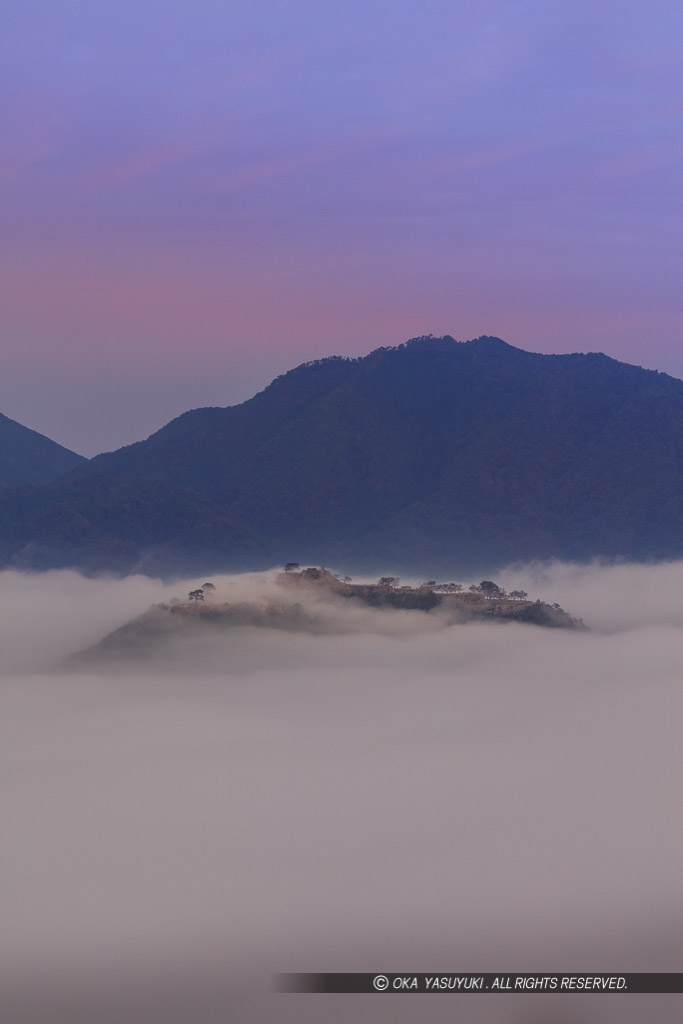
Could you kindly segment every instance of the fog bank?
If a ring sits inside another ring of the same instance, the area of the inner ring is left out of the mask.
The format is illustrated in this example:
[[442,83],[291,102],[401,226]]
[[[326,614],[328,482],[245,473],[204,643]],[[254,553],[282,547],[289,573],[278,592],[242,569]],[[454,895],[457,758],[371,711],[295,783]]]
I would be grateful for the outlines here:
[[[338,612],[339,633],[318,636],[247,628],[174,641],[154,659],[125,670],[68,674],[55,666],[154,602],[183,596],[201,580],[167,586],[147,579],[91,580],[72,573],[0,574],[0,749],[2,753],[3,921],[0,930],[0,980],[9,1020],[104,1020],[312,1021],[629,1021],[678,1019],[683,997],[593,996],[435,996],[429,999],[270,995],[268,980],[273,971],[679,971],[683,932],[681,775],[683,563],[655,567],[545,566],[504,573],[497,582],[561,604],[594,628],[588,634],[496,622],[451,626],[420,612],[379,613],[347,606]],[[220,593],[256,599],[273,584],[261,575],[213,579]]]

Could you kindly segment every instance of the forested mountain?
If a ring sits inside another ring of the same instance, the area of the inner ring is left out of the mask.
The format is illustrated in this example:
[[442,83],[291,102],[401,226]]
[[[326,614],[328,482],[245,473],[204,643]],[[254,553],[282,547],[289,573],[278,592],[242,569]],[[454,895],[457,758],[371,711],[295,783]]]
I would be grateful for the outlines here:
[[52,485],[6,495],[0,519],[0,555],[4,563],[35,567],[78,565],[91,570],[174,572],[261,567],[292,560],[359,568],[433,572],[493,569],[512,560],[553,557],[585,559],[594,556],[646,559],[683,556],[683,381],[597,355],[540,355],[513,348],[499,339],[485,337],[464,343],[429,336],[353,359],[335,357],[298,366],[241,406],[188,411],[144,441],[88,461]]
[[45,484],[50,483],[86,460],[81,456],[60,445],[41,434],[22,425],[0,413],[0,487],[12,487],[30,484]]

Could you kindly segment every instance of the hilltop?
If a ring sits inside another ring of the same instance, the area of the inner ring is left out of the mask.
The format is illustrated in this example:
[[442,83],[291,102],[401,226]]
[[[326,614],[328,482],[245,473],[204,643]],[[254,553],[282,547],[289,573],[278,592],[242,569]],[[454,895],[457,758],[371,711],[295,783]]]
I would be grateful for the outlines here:
[[186,575],[240,568],[264,569],[292,558],[371,572],[389,564],[398,572],[489,572],[517,560],[613,558],[648,560],[683,556],[683,381],[623,363],[600,354],[538,355],[486,336],[467,342],[427,336],[356,359],[334,357],[298,366],[241,406],[192,410],[180,416],[145,441],[93,458],[50,486],[8,496],[0,512],[0,564],[32,568],[75,566],[88,570]]
[[[334,635],[382,631],[392,613],[416,612],[438,618],[442,627],[475,622],[515,622],[544,627],[578,630],[587,628],[582,620],[574,618],[558,605],[530,599],[524,591],[506,592],[492,581],[484,581],[465,590],[461,584],[427,581],[417,586],[402,586],[396,577],[383,577],[376,583],[356,583],[320,567],[301,568],[290,562],[272,583],[264,580],[259,595],[238,595],[229,601],[218,598],[211,582],[189,592],[187,601],[157,604],[112,632],[92,647],[71,656],[66,663],[71,670],[96,664],[153,656],[174,640],[207,636],[209,632],[224,631],[242,627],[279,630],[314,635]],[[345,605],[362,605],[366,610],[365,617],[345,616]]]
[[350,577],[341,577],[322,567],[308,567],[303,569],[295,563],[289,563],[277,578],[277,583],[290,589],[292,593],[303,592],[311,588],[347,599],[356,600],[375,608],[429,611],[437,608],[446,613],[452,621],[463,622],[481,620],[509,620],[556,628],[585,629],[584,622],[569,615],[558,605],[530,599],[525,591],[519,590],[506,591],[493,581],[488,580],[472,585],[465,591],[463,585],[454,582],[438,584],[435,580],[427,581],[417,586],[401,585],[397,577],[381,577],[377,583],[354,583]]

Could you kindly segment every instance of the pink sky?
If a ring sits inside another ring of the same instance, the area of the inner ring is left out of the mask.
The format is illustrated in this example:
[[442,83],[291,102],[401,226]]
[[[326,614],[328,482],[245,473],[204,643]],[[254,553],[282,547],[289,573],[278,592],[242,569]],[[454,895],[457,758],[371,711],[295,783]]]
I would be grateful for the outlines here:
[[678,50],[683,12],[672,0],[576,3],[570,7],[540,2],[353,0],[342,9],[311,2],[218,3],[8,0],[0,17],[3,152],[0,161],[4,245],[0,254],[1,411],[86,454],[136,441],[189,407],[239,402],[302,360],[335,353],[358,354],[420,334],[497,335],[520,347],[547,352],[596,351],[683,377],[681,334],[681,67]]

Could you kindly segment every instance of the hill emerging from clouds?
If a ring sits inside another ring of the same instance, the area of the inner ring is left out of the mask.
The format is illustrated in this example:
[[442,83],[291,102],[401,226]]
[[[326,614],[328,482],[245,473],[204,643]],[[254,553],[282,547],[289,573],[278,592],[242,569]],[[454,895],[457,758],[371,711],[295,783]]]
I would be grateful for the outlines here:
[[356,359],[336,357],[305,364],[280,377],[259,394],[239,406],[188,411],[143,442],[92,459],[52,485],[9,495],[0,514],[0,556],[4,564],[35,568],[69,565],[126,572],[198,572],[228,568],[260,568],[288,560],[336,565],[351,571],[361,568],[432,573],[491,569],[514,560],[555,557],[581,560],[595,556],[644,560],[683,555],[683,381],[613,360],[601,354],[543,355],[522,351],[488,336],[464,343],[429,336]]

